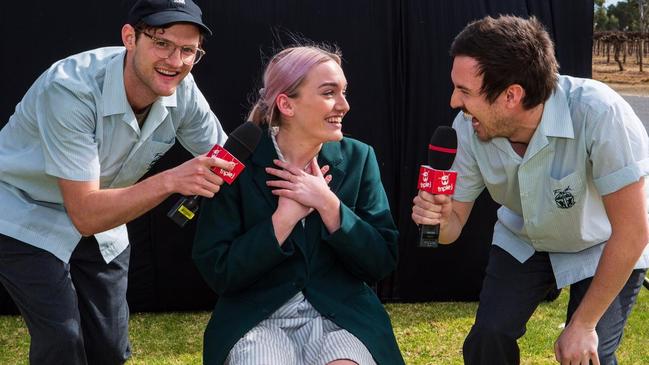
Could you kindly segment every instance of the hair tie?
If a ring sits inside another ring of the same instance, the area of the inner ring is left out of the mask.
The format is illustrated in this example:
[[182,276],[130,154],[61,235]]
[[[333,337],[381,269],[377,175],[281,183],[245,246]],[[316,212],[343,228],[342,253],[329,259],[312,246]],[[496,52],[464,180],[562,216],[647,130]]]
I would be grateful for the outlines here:
[[265,88],[261,87],[263,88],[260,88],[258,92],[259,92],[260,97],[263,97],[265,93]]

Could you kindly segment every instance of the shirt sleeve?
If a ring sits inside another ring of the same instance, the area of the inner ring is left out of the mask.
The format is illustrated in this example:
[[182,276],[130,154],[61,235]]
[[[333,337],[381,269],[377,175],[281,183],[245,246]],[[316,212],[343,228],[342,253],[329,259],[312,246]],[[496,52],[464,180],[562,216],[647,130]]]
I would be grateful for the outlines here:
[[42,93],[38,98],[36,105],[37,122],[39,127],[46,173],[53,176],[76,181],[92,181],[100,178],[100,168],[98,148],[95,136],[95,130],[96,124],[94,103],[91,97],[81,92],[75,92],[57,82],[52,82]]
[[227,136],[222,127],[221,123],[212,111],[207,101],[196,85],[191,74],[186,79],[188,90],[187,97],[183,99],[186,104],[187,111],[177,132],[178,139],[182,146],[195,156],[206,153],[216,144],[223,146],[226,140]]
[[458,144],[456,156],[453,164],[451,170],[458,172],[453,198],[454,200],[464,202],[470,202],[475,201],[484,189],[485,185],[484,181],[477,162],[474,155],[473,145],[474,133],[470,122],[465,120],[462,111],[456,117],[453,123],[453,127],[456,131],[458,140]]
[[620,98],[603,112],[593,115],[587,123],[587,147],[592,165],[593,179],[594,183],[601,195],[606,195],[614,192],[632,183],[649,174],[649,141],[646,130],[628,103]]

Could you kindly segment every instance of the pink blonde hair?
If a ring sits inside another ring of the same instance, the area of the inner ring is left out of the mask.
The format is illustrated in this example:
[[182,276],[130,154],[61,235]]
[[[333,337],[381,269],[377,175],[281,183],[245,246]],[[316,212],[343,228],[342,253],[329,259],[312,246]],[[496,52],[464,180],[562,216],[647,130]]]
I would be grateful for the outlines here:
[[297,97],[298,89],[312,68],[324,62],[333,61],[341,66],[341,54],[338,49],[330,50],[322,46],[298,46],[284,49],[271,58],[264,72],[263,79],[263,86],[259,91],[259,98],[250,111],[248,119],[258,125],[266,124],[270,126],[279,125],[280,121],[279,112],[275,102],[279,94],[285,94],[290,97]]

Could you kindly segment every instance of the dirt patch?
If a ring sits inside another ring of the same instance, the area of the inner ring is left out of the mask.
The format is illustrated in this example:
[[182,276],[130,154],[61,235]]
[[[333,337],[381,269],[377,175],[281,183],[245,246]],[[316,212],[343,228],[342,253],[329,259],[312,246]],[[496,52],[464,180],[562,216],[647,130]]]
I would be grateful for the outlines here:
[[627,62],[624,66],[624,71],[619,71],[619,67],[612,57],[607,65],[605,57],[601,57],[593,56],[592,71],[592,78],[596,80],[602,81],[621,94],[647,96],[649,96],[649,59],[645,59],[646,64],[643,65],[643,72],[639,72],[639,67],[635,60],[627,58]]

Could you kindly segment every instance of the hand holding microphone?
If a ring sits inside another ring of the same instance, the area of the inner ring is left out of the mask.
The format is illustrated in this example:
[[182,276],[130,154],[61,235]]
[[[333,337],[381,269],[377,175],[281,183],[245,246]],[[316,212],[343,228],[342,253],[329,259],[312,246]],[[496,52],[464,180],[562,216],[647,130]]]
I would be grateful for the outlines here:
[[188,196],[198,195],[205,197],[211,197],[218,192],[220,187],[224,182],[223,178],[215,174],[212,170],[217,169],[233,170],[235,163],[218,158],[210,157],[208,154],[195,157],[172,169],[167,172],[172,175],[170,180],[174,185],[172,191]]
[[[261,129],[255,124],[251,122],[246,122],[234,130],[230,135],[223,147],[216,144],[205,157],[198,157],[197,160],[208,159],[207,163],[213,175],[205,176],[208,185],[197,191],[202,194],[182,198],[177,202],[166,215],[182,228],[186,223],[194,218],[199,206],[199,195],[208,196],[213,196],[214,192],[218,191],[221,185],[224,181],[231,185],[245,167],[241,160],[245,160],[255,149],[261,137]],[[223,161],[230,165],[231,169],[227,169]]]
[[[450,196],[454,191],[457,173],[449,170],[453,163],[457,147],[457,137],[454,129],[447,126],[441,126],[436,129],[431,139],[428,149],[428,165],[421,166],[418,183],[419,195],[415,198],[412,217],[416,223],[424,223],[439,214],[438,220],[449,214],[451,210],[451,201]],[[438,247],[440,224],[433,225],[425,224],[420,225],[420,235],[418,247]]]

